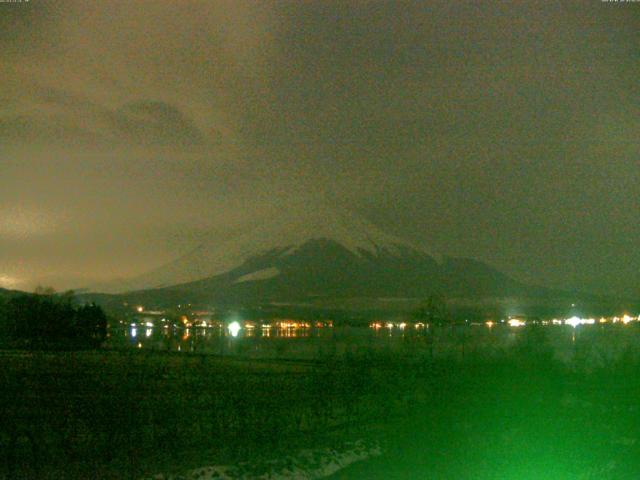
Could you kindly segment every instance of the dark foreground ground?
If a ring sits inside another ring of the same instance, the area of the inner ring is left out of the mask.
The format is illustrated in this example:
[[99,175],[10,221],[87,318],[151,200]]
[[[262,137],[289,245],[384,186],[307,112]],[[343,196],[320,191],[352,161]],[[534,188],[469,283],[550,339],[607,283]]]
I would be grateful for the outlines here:
[[462,360],[431,359],[414,355],[405,357],[357,352],[343,359],[319,359],[315,362],[248,362],[234,359],[180,354],[132,352],[29,353],[5,351],[0,357],[0,459],[0,478],[76,479],[123,478],[137,479],[159,472],[178,472],[207,465],[274,457],[312,446],[334,445],[360,438],[380,441],[384,455],[354,465],[334,475],[333,479],[640,479],[640,366],[631,353],[617,362],[589,369],[554,362],[544,348],[530,342],[511,351],[491,355],[469,354]]
[[480,364],[456,376],[455,385],[446,396],[435,394],[421,412],[415,412],[387,426],[382,434],[386,445],[384,456],[356,464],[331,477],[331,479],[505,479],[523,480],[554,479],[640,479],[640,394],[637,366],[619,366],[588,375],[564,370],[556,371],[547,367],[513,367],[509,364],[489,365],[482,372]]

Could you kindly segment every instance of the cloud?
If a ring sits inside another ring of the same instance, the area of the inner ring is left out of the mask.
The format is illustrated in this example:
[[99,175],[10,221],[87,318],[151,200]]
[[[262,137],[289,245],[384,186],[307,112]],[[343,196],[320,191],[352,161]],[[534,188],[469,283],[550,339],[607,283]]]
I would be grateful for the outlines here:
[[317,198],[353,206],[397,234],[430,244],[435,251],[485,259],[526,280],[569,285],[593,280],[593,265],[610,272],[635,272],[640,256],[628,253],[625,242],[611,242],[610,233],[636,238],[640,232],[632,214],[639,204],[628,188],[638,182],[635,102],[640,65],[634,42],[640,27],[632,5],[550,3],[543,5],[516,3],[341,2],[112,0],[101,2],[43,0],[26,4],[0,4],[0,67],[4,73],[0,98],[0,204],[43,212],[63,212],[70,221],[61,223],[43,239],[6,246],[4,257],[34,258],[32,268],[61,276],[75,274],[128,275],[182,253],[204,235],[223,235],[251,222],[250,218],[292,202],[315,203]]
[[11,239],[22,240],[26,238],[31,238],[35,236],[43,236],[55,231],[57,225],[60,221],[59,217],[57,218],[43,211],[25,209],[18,206],[10,206],[0,210],[0,238],[5,237]]
[[203,135],[193,122],[175,107],[163,102],[147,100],[130,102],[117,110],[113,116],[114,125],[121,135],[126,136],[132,144],[153,145],[172,145],[185,147],[195,145],[200,145],[204,143]]
[[205,137],[193,121],[177,108],[164,102],[148,100],[141,100],[129,102],[114,110],[84,101],[74,101],[73,97],[50,89],[40,102],[18,111],[0,116],[0,142],[17,145],[67,145],[102,147],[120,145],[190,147],[205,144]]

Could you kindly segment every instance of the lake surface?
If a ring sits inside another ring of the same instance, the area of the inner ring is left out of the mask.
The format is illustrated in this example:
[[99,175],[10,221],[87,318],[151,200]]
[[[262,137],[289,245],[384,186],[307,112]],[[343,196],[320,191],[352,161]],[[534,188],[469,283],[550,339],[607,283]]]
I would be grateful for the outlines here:
[[562,325],[531,327],[513,327],[499,324],[489,327],[483,324],[461,325],[452,327],[418,328],[414,326],[372,328],[366,327],[278,328],[259,324],[252,328],[203,327],[183,328],[148,326],[144,323],[111,329],[107,347],[119,349],[138,349],[238,356],[250,358],[276,358],[310,360],[331,356],[342,356],[346,354],[364,354],[368,352],[437,357],[463,357],[474,354],[493,355],[509,350],[526,349],[547,350],[563,361],[577,360],[596,364],[636,356],[640,349],[640,325],[635,322],[628,325],[619,324],[570,326]]

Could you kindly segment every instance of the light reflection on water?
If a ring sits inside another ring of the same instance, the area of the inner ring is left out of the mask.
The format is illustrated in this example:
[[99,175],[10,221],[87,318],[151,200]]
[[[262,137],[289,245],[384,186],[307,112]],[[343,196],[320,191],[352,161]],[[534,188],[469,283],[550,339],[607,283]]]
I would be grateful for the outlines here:
[[281,327],[258,323],[249,326],[231,325],[224,327],[220,325],[213,326],[177,327],[165,324],[153,327],[143,326],[143,336],[139,325],[135,324],[126,327],[110,329],[107,347],[118,348],[136,348],[156,350],[190,352],[209,352],[219,354],[235,353],[233,351],[250,348],[257,349],[265,342],[273,344],[275,342],[325,338],[334,336],[334,329],[330,327],[319,328],[306,326],[297,328],[289,326]]
[[[378,328],[356,327],[308,328],[278,327],[258,323],[249,328],[245,325],[237,331],[235,338],[228,329],[220,326],[176,328],[165,325],[145,328],[142,336],[138,325],[111,329],[107,346],[114,348],[129,348],[162,351],[209,353],[219,355],[237,355],[251,357],[270,357],[315,358],[319,355],[331,355],[372,349],[377,350],[390,349],[398,352],[415,351],[437,356],[465,355],[473,351],[493,349],[498,350],[515,346],[528,329],[524,328],[517,329],[499,325],[461,326],[410,328],[389,328],[383,324]],[[583,325],[577,328],[562,325],[543,327],[550,345],[558,357],[568,357],[588,344],[622,351],[628,345],[640,343],[640,329],[622,325],[598,326]]]

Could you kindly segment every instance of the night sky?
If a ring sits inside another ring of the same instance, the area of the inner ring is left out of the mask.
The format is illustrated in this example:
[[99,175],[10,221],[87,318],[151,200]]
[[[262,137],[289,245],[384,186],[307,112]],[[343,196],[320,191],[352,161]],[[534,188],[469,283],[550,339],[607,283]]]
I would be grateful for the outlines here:
[[37,282],[63,288],[140,273],[187,251],[204,238],[229,238],[256,219],[286,213],[289,202],[310,206],[323,201],[352,208],[391,233],[422,243],[434,252],[483,260],[521,280],[550,286],[629,294],[640,294],[640,3],[585,1],[512,2],[254,1],[120,1],[32,0],[25,3],[0,3],[0,286],[31,289]]

